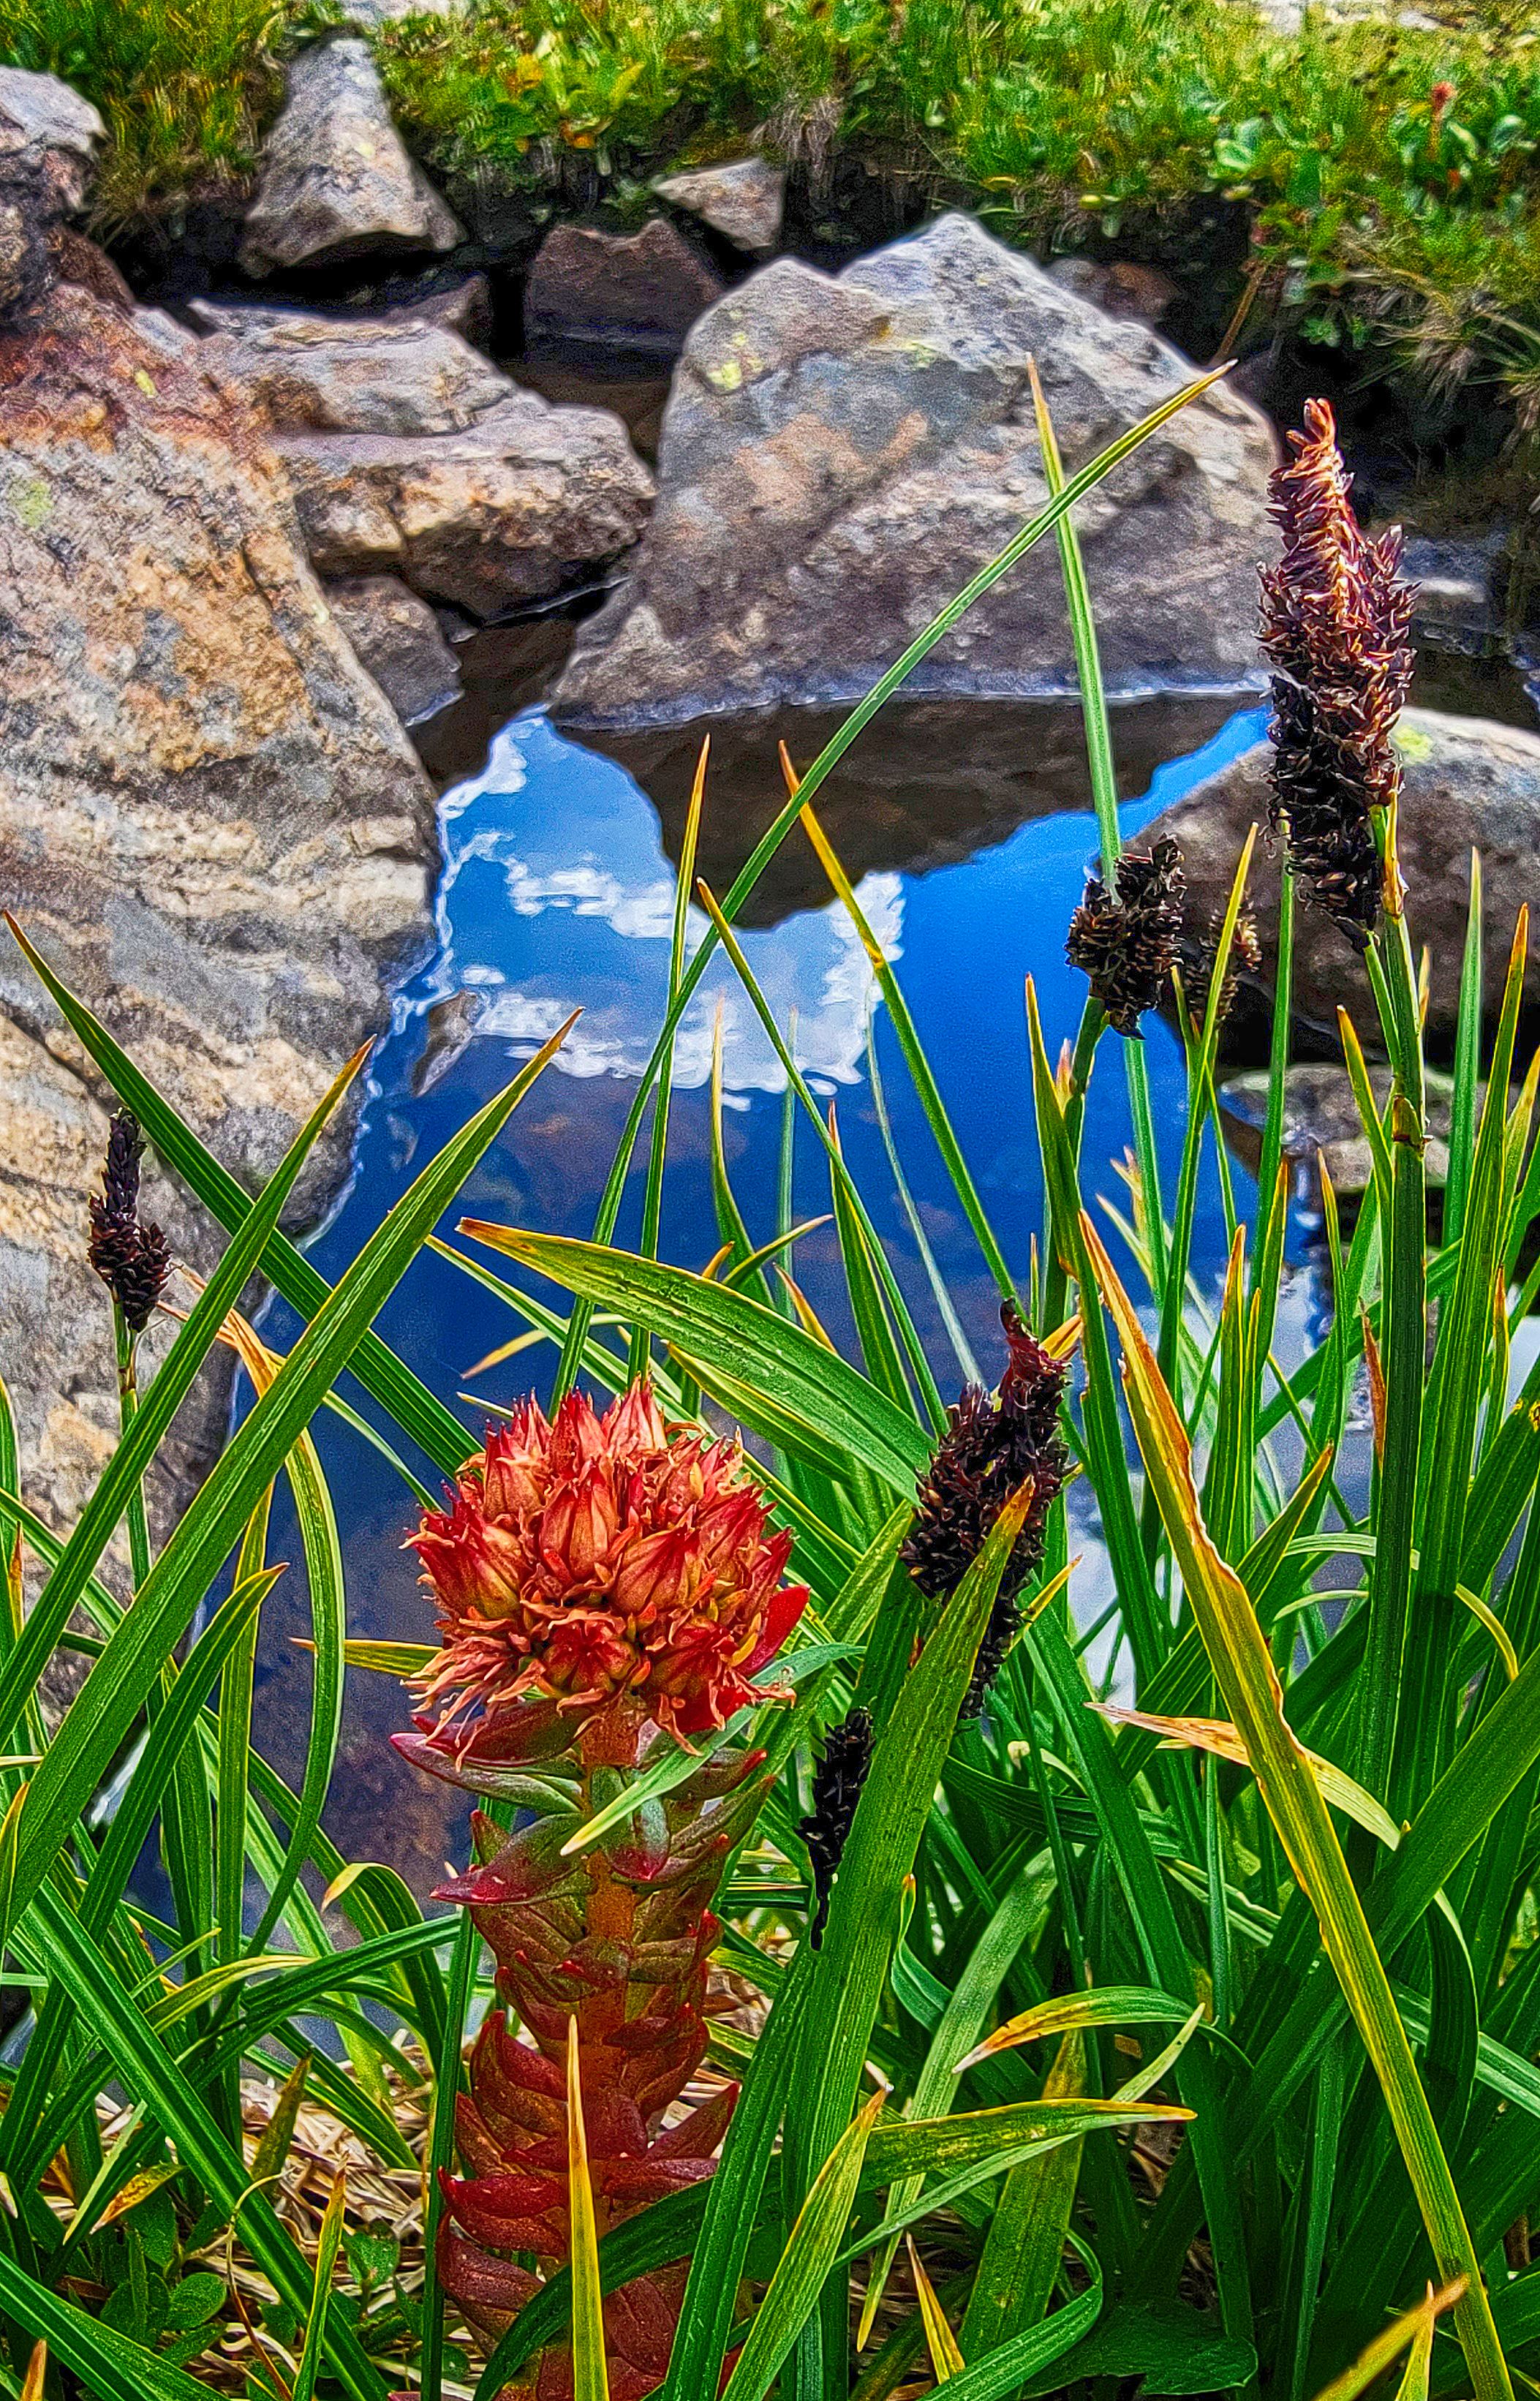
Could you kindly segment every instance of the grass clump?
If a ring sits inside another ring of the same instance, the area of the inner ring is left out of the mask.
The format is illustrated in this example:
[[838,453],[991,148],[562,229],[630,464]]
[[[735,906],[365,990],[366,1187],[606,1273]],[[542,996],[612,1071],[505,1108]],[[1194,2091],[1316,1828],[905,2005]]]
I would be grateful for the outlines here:
[[99,107],[108,126],[108,143],[96,190],[97,219],[109,229],[146,208],[251,171],[266,122],[280,96],[279,62],[296,15],[283,0],[0,0],[0,56],[7,64],[59,75]]
[[1278,325],[1355,354],[1374,372],[1410,371],[1442,397],[1473,379],[1503,385],[1526,433],[1536,417],[1540,325],[1534,299],[1540,257],[1540,16],[1458,12],[1436,28],[1311,14],[1299,35],[1283,35],[1248,9],[1191,0],[493,0],[468,18],[415,20],[383,32],[378,51],[397,111],[441,171],[500,174],[537,191],[587,159],[586,193],[638,209],[650,176],[687,157],[721,151],[757,130],[804,173],[813,212],[838,217],[834,180],[842,159],[874,171],[900,217],[943,198],[977,210],[1001,237],[1042,249],[1114,248],[1163,261],[1209,295],[1201,328],[1215,343],[1227,325],[1251,342]]

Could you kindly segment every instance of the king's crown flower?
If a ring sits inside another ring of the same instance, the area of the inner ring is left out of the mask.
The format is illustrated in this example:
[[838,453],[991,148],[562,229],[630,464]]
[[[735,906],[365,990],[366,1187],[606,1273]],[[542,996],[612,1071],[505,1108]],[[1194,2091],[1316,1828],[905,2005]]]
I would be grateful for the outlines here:
[[520,1405],[461,1472],[445,1510],[426,1513],[413,1541],[438,1604],[443,1646],[419,1683],[441,1740],[483,1717],[541,1695],[586,1727],[591,1754],[628,1758],[648,1721],[681,1737],[721,1725],[762,1694],[750,1680],[783,1642],[806,1604],[806,1587],[784,1585],[792,1535],[768,1528],[768,1510],[736,1443],[667,1427],[651,1389],[639,1382],[599,1417],[584,1393],[570,1393],[549,1422],[533,1397]]

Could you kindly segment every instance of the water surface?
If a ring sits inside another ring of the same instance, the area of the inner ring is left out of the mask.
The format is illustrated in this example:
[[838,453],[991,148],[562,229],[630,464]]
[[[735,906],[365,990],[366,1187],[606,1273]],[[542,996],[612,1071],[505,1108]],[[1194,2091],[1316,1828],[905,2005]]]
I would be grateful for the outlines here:
[[[665,1004],[678,848],[697,734],[614,743],[612,757],[566,738],[541,709],[525,710],[497,735],[484,768],[445,792],[436,954],[400,994],[372,1070],[351,1188],[309,1254],[334,1281],[415,1173],[576,1006],[584,1012],[564,1051],[519,1109],[440,1230],[463,1214],[584,1236]],[[1062,947],[1094,843],[1077,708],[1040,704],[895,710],[826,788],[824,816],[906,995],[1005,1252],[1024,1281],[1041,1207],[1024,1022],[1024,979],[1034,975],[1051,1046],[1075,1030],[1085,993]],[[860,947],[801,832],[792,836],[745,915],[744,951],[783,1028],[796,1016],[796,1056],[822,1106],[835,1105],[842,1141],[948,1393],[961,1379],[894,1187],[867,1070],[872,1030],[897,1144],[928,1237],[985,1374],[1002,1364],[995,1293],[928,1137]],[[746,995],[722,957],[714,959],[681,1030],[663,1227],[664,1255],[700,1267],[718,1247],[708,1171],[709,1054],[721,1011],[727,1158],[739,1203],[755,1240],[774,1231],[784,1073]],[[348,1855],[387,1859],[420,1887],[436,1875],[464,1815],[454,1796],[401,1767],[386,1737],[406,1720],[406,1698],[393,1681],[352,1674],[331,1823]],[[445,1261],[423,1255],[382,1311],[378,1329],[479,1437],[478,1406],[548,1382],[554,1354],[543,1344],[468,1383],[468,1370],[524,1327]],[[338,1512],[353,1634],[429,1640],[431,1617],[404,1542],[411,1499],[377,1453],[325,1416],[315,1429]],[[1125,836],[1259,735],[1261,711],[1185,702],[1130,706],[1116,712]],[[781,798],[777,738],[804,764],[831,727],[798,715],[717,728],[699,868],[722,890]],[[257,1741],[292,1778],[300,1771],[309,1667],[287,1638],[305,1631],[304,1577],[296,1568],[269,1603],[258,1704]],[[1089,1096],[1084,1152],[1095,1189],[1121,1198],[1111,1166],[1129,1142],[1123,1077],[1109,1038]],[[1181,1142],[1182,1078],[1176,1037],[1152,1022],[1146,1041],[1162,1162],[1173,1174]],[[850,1340],[832,1228],[798,1244],[796,1274],[838,1340]],[[811,1219],[830,1207],[826,1161],[805,1120],[796,1132],[794,1213]],[[1194,1270],[1208,1284],[1222,1268],[1222,1228],[1212,1206],[1201,1220]],[[1088,1615],[1107,1597],[1093,1540],[1076,1594]],[[619,1239],[636,1237],[640,1173],[632,1174]],[[264,1331],[285,1348],[296,1325],[274,1302]],[[291,1523],[279,1514],[272,1556],[299,1558]],[[692,911],[692,947],[707,922]]]

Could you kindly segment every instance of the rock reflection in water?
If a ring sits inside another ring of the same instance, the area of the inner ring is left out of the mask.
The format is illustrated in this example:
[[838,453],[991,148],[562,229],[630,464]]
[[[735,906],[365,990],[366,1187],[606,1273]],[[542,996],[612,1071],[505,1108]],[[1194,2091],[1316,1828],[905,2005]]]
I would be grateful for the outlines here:
[[[916,874],[972,858],[1038,818],[1092,808],[1082,720],[1077,702],[900,702],[842,759],[815,803],[821,821],[853,881],[874,870]],[[702,737],[711,734],[709,797],[700,830],[697,869],[720,895],[787,799],[777,747],[784,739],[794,767],[803,772],[843,723],[846,711],[799,709],[695,723],[640,734],[584,732],[584,745],[617,761],[651,796],[659,813],[667,857],[677,863]],[[1113,714],[1121,798],[1143,794],[1158,768],[1205,745],[1236,712],[1234,699],[1172,697],[1118,704]],[[785,842],[744,910],[744,924],[773,926],[794,911],[822,907],[829,886],[808,843],[798,833]]]

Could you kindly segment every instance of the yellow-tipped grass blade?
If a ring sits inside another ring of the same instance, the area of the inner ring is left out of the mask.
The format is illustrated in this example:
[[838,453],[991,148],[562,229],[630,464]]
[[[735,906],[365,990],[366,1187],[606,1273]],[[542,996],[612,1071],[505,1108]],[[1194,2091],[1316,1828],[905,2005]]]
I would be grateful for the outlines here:
[[912,2277],[918,2296],[920,2313],[937,2386],[963,2373],[966,2365],[953,2331],[914,2243],[913,2235],[906,2234],[905,2241]]
[[1381,2087],[1443,2284],[1464,2283],[1454,2312],[1476,2401],[1511,2401],[1512,2387],[1468,2229],[1383,1965],[1377,1953],[1312,1764],[1287,1725],[1271,1654],[1245,1587],[1217,1551],[1203,1519],[1186,1433],[1131,1302],[1089,1216],[1082,1216],[1081,1238],[1122,1346],[1124,1391],[1151,1489],[1223,1701],[1293,1873],[1317,1915],[1325,1947]]
[[609,2401],[609,2394],[597,2224],[588,2163],[581,2083],[578,2029],[575,2016],[570,2019],[567,2066],[567,2095],[572,2299],[571,2343],[574,2401]]
[[[1253,1764],[1237,1728],[1227,1722],[1190,1717],[1155,1715],[1115,1704],[1101,1704],[1099,1712],[1114,1722],[1131,1725],[1160,1736],[1162,1748],[1192,1748],[1246,1768]],[[1301,1748],[1300,1752],[1326,1802],[1393,1848],[1399,1844],[1400,1831],[1387,1811],[1368,1791],[1333,1763]]]
[[1368,2343],[1351,2367],[1316,2394],[1315,2401],[1354,2401],[1409,2345],[1413,2355],[1398,2391],[1397,2401],[1411,2401],[1412,2394],[1427,2394],[1427,2365],[1437,2316],[1459,2302],[1465,2289],[1464,2280],[1457,2280],[1436,2294],[1430,2284],[1424,2300],[1397,2319]]

